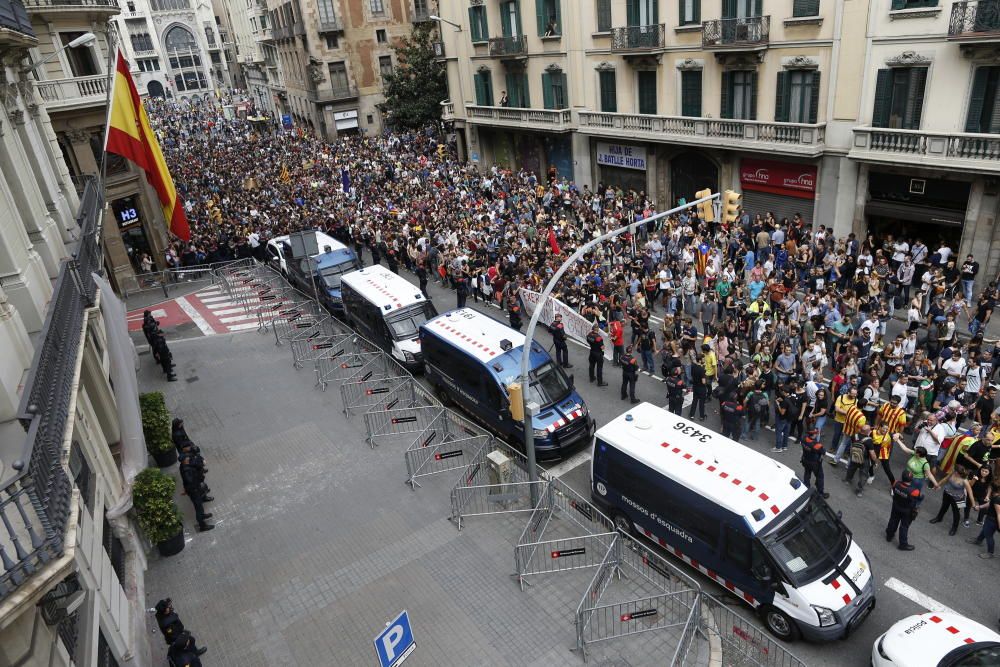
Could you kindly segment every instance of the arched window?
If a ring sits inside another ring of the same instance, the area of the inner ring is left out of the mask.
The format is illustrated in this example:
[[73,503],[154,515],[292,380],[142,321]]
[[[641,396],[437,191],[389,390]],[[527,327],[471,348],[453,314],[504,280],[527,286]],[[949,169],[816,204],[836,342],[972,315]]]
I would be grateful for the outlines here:
[[197,50],[197,43],[193,34],[185,28],[180,26],[176,26],[167,31],[165,38],[165,43],[167,51],[180,51]]

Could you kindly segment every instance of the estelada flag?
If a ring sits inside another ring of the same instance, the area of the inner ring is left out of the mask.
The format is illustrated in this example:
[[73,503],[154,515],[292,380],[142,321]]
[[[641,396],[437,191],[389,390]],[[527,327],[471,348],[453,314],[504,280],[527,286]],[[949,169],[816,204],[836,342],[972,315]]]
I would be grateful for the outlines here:
[[290,174],[287,165],[283,164],[281,172],[279,176],[279,180],[283,183],[286,184],[290,182]]
[[709,246],[705,243],[701,243],[697,248],[695,254],[695,261],[696,263],[695,268],[697,276],[704,276],[706,270],[708,257],[710,250]]
[[553,253],[557,255],[561,254],[561,250],[558,244],[554,230],[550,225],[548,233],[548,242],[551,249]]
[[165,161],[157,139],[152,129],[123,54],[119,49],[117,55],[116,70],[113,84],[104,151],[122,156],[144,170],[147,180],[156,192],[171,233],[185,241],[190,241],[190,231],[185,212]]

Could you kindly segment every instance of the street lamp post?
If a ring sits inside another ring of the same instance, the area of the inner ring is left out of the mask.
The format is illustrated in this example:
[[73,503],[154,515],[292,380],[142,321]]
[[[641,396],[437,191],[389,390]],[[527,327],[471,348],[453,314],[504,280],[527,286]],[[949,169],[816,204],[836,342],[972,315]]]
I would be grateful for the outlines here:
[[[535,404],[529,404],[529,361],[534,332],[543,309],[551,293],[566,271],[591,249],[599,244],[612,239],[630,230],[664,218],[680,211],[694,207],[701,203],[718,200],[720,195],[715,193],[708,196],[657,214],[633,224],[620,227],[585,244],[576,250],[559,268],[546,285],[530,318],[525,335],[525,342],[522,350],[520,376],[524,417],[524,444],[529,471],[529,481],[534,482],[538,481],[533,424],[528,412]],[[531,485],[531,498],[533,506],[537,501],[535,485]]]

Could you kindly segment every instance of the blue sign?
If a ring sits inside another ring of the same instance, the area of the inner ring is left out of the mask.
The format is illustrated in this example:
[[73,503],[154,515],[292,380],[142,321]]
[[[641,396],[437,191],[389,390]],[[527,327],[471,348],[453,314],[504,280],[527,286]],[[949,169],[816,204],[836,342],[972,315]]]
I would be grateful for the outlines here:
[[282,115],[281,120],[282,118],[282,124],[285,129],[292,129],[292,120],[291,116],[286,114],[287,115]]
[[374,640],[374,645],[381,667],[395,667],[403,662],[415,648],[415,643],[407,611],[403,610]]
[[472,151],[470,157],[471,161],[475,162],[479,162],[480,157],[478,152]]

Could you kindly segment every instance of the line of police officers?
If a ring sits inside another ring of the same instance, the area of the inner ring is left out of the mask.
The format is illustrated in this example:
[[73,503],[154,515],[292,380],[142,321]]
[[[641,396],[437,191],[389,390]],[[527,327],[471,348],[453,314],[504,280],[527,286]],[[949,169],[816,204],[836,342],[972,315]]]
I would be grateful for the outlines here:
[[175,382],[177,378],[173,371],[175,365],[172,360],[172,356],[162,331],[159,327],[159,322],[154,318],[149,310],[144,310],[142,329],[155,361],[159,364],[170,382]]

